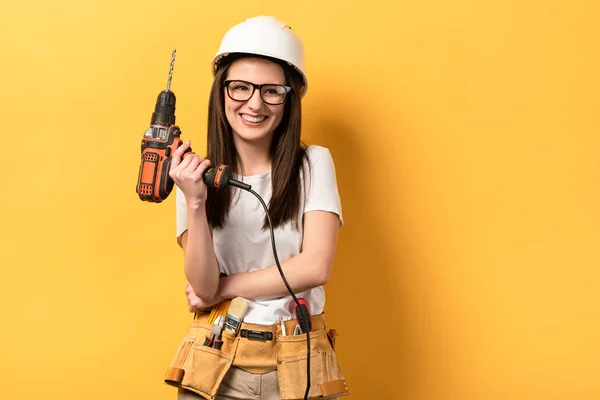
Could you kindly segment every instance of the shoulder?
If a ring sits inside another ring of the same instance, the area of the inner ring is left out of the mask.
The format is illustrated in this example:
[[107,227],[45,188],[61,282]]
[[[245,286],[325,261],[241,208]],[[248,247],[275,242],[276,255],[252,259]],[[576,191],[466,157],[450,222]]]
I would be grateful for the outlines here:
[[328,163],[333,163],[333,159],[330,150],[326,147],[319,145],[313,144],[308,146],[306,150],[307,157],[311,164],[313,165],[320,162],[324,161]]
[[306,148],[306,157],[304,162],[305,166],[305,172],[309,178],[310,182],[314,180],[323,181],[335,181],[336,169],[331,151],[326,147],[320,145],[312,144]]
[[334,213],[338,215],[340,220],[340,228],[343,224],[341,202],[338,190],[336,174],[336,170],[331,152],[327,147],[316,145],[312,145],[307,148],[307,153],[310,164],[310,171],[307,175],[308,177],[307,192],[304,211],[306,213],[310,211],[325,211]]

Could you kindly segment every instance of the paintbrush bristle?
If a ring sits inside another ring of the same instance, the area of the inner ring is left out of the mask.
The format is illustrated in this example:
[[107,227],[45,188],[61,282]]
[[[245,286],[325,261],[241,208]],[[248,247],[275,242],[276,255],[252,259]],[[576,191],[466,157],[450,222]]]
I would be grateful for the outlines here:
[[227,312],[226,313],[239,319],[242,319],[248,308],[250,301],[244,298],[240,297],[235,297],[237,298],[232,299]]

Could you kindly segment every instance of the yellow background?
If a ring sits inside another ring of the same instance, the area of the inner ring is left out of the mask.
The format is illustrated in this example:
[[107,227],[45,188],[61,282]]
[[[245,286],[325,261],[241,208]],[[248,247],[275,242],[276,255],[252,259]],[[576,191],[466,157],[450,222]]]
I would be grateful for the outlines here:
[[3,193],[1,197],[0,360],[0,399],[175,399],[175,389],[162,384],[162,376],[191,320],[185,297],[181,252],[175,241],[174,195],[161,205],[140,202],[135,192],[140,140],[149,123],[158,93],[165,88],[172,48],[178,49],[172,87],[177,96],[177,122],[196,150],[203,151],[210,75],[209,62],[227,28],[247,17],[266,13],[288,22],[306,45],[310,87],[304,102],[305,141],[329,147],[336,163],[345,219],[332,278],[326,289],[329,324],[339,330],[339,359],[355,399],[465,400],[520,399],[600,399],[600,238],[599,3],[594,0],[489,0],[374,1],[351,4],[347,1],[63,1],[5,1],[0,18]]

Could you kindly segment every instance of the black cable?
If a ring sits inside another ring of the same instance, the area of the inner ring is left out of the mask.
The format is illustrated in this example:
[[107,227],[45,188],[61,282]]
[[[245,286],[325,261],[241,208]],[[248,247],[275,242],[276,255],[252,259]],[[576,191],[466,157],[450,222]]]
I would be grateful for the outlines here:
[[306,334],[307,342],[307,382],[304,399],[307,400],[310,387],[310,346],[311,316],[306,306],[300,303],[286,279],[280,264],[276,248],[273,224],[266,204],[259,194],[252,190],[250,185],[232,178],[232,172],[229,166],[222,164],[215,168],[211,168],[203,174],[203,180],[207,186],[219,188],[229,185],[234,186],[249,192],[256,196],[262,205],[265,211],[269,225],[274,258],[279,272],[284,283],[287,289],[294,301],[296,306],[296,316],[302,332]]
[[[310,330],[308,322],[306,318],[310,318],[309,312],[304,312],[305,308],[298,300],[287,281],[280,265],[276,249],[273,225],[268,210],[268,208],[261,196],[248,186],[243,188],[257,197],[261,203],[265,211],[269,224],[274,257],[278,269],[282,279],[287,289],[288,290],[297,306],[298,321],[303,331],[306,335],[307,341],[307,383],[304,396],[304,400],[308,399],[308,394],[310,387]],[[233,183],[234,179],[230,179],[230,183]],[[237,185],[233,184],[236,186],[241,187]]]

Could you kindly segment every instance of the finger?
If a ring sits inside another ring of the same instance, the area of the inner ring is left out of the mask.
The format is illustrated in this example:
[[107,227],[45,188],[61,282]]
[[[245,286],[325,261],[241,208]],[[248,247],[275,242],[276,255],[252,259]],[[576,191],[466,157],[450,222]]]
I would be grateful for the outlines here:
[[189,283],[188,286],[186,288],[186,294],[188,297],[195,296],[194,290]]
[[182,158],[182,159],[178,167],[178,171],[182,171],[186,169],[188,167],[192,160],[194,160],[197,156],[194,154],[189,154]]
[[182,162],[186,160],[187,159],[192,159],[196,156],[197,156],[195,152],[191,151],[184,154],[183,154],[182,158]]
[[[185,168],[186,172],[190,174],[194,172],[196,170],[203,160],[202,158],[196,155],[197,156],[191,157],[185,157],[190,160],[188,164],[187,164]],[[183,162],[182,160],[182,164],[186,161],[185,158]]]
[[197,308],[201,305],[199,301],[196,299],[192,300],[190,300],[189,303],[190,306]]
[[192,176],[193,179],[198,180],[202,180],[202,177],[205,171],[209,168],[211,164],[210,160],[206,159],[204,159],[195,170]]
[[191,145],[191,141],[189,140],[185,142],[174,151],[172,155],[171,168],[175,168],[176,167],[180,164],[182,157],[184,153]]
[[179,178],[183,175],[188,174],[189,176],[190,172],[191,171],[186,171],[186,170],[190,164],[197,156],[193,153],[187,153],[191,155],[185,155],[176,169],[171,168],[171,173],[172,173],[171,177],[174,179]]

